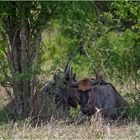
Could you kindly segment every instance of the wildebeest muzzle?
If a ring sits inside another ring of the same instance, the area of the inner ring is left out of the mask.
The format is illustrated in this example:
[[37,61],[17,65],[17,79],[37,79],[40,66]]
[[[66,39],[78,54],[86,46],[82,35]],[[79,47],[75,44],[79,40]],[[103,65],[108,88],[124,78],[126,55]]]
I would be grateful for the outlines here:
[[90,90],[86,91],[79,91],[80,93],[81,106],[81,110],[83,114],[88,115],[90,115],[90,112],[88,104],[89,96]]

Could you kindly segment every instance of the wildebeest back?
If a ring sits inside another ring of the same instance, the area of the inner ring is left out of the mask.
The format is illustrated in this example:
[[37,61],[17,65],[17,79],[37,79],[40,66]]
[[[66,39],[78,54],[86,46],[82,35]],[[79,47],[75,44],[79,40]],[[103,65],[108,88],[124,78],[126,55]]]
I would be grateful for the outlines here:
[[119,107],[125,108],[126,106],[126,102],[121,95],[119,95],[115,89],[110,85],[99,85],[101,86],[96,86],[92,87],[91,91],[89,95],[89,97],[88,104],[91,112],[94,113],[96,110],[96,108],[100,108],[101,109],[104,116],[108,116],[113,117],[117,115],[117,110],[115,110]]

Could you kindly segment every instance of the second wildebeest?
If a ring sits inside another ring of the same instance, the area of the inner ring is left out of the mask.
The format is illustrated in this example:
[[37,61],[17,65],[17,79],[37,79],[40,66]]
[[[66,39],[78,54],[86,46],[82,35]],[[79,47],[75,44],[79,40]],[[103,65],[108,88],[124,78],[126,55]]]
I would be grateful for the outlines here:
[[80,96],[81,110],[84,114],[91,115],[92,115],[96,112],[96,108],[100,109],[101,110],[101,114],[105,117],[108,117],[114,119],[118,117],[120,115],[118,110],[125,110],[127,107],[127,103],[125,99],[119,94],[111,83],[107,83],[106,81],[102,80],[102,77],[98,74],[96,72],[96,79],[94,80],[88,79],[90,78],[85,78],[77,82],[75,82],[74,86],[77,86],[77,88],[79,92]]
[[70,66],[70,62],[69,60],[64,70],[64,74],[60,75],[58,74],[54,75],[54,82],[52,86],[50,88],[51,90],[49,91],[47,88],[46,92],[52,92],[51,94],[54,94],[55,101],[55,105],[56,103],[58,107],[62,106],[64,110],[65,109],[72,107],[76,108],[80,101],[79,93],[78,92],[76,88],[71,86],[72,84],[72,83],[76,82],[76,75],[77,74],[73,73],[72,67]]
[[119,111],[124,110],[127,108],[127,103],[121,95],[119,94],[118,93],[112,85],[108,84],[106,85],[101,85],[93,86],[90,93],[89,92],[88,98],[89,96],[88,102],[89,114],[94,114],[96,112],[96,108],[99,108],[100,109],[102,114],[104,117],[108,117],[114,119],[118,117],[120,114],[120,116],[123,115],[119,113],[122,113]]

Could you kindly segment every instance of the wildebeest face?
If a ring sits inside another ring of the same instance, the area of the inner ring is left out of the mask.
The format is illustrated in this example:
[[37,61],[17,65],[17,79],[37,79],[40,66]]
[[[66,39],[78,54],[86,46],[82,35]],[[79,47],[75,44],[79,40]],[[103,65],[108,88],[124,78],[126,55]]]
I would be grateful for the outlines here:
[[80,91],[79,90],[80,95],[80,99],[81,103],[80,101],[81,105],[81,110],[83,114],[89,114],[88,99],[89,101],[89,92],[91,91],[84,91],[86,92]]
[[77,90],[77,88],[75,88],[71,87],[69,90],[69,95],[68,104],[73,107],[75,108],[79,105],[77,104],[80,104],[80,98],[79,94]]
[[88,78],[84,78],[79,81],[74,83],[73,86],[77,87],[80,97],[80,99],[81,111],[85,114],[90,115],[89,105],[88,104],[89,99],[89,95],[91,91],[92,86],[98,84],[101,80],[100,74],[99,76],[96,72],[96,79],[94,80],[92,80]]

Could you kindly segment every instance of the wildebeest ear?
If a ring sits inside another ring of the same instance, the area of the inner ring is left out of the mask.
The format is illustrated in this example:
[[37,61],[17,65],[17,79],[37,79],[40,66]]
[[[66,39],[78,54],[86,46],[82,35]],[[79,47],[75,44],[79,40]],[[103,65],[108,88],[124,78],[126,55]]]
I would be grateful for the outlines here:
[[71,84],[71,86],[77,88],[78,86],[78,82],[72,81]]

